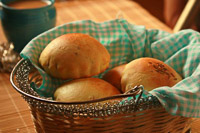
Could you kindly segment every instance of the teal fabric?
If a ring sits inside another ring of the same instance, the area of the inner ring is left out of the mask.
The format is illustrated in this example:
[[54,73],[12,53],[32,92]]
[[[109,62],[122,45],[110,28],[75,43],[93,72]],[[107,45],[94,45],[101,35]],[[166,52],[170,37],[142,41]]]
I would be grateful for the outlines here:
[[134,25],[129,23],[123,19],[116,19],[101,23],[97,23],[90,20],[77,21],[65,24],[54,28],[38,36],[28,43],[26,47],[23,50],[20,55],[25,59],[29,59],[38,70],[43,78],[43,82],[40,87],[35,89],[41,96],[52,97],[53,94],[56,88],[65,81],[53,78],[47,75],[39,65],[38,60],[40,54],[47,44],[53,39],[63,34],[76,32],[77,33],[83,33],[88,34],[92,36],[98,40],[106,47],[109,52],[111,56],[111,60],[109,68],[104,72],[96,76],[97,77],[101,78],[103,74],[112,68],[118,65],[122,64],[127,63],[137,58],[144,57],[151,57],[156,58],[164,62],[169,65],[177,71],[184,79],[173,87],[161,87],[150,91],[148,95],[152,95],[156,96],[161,103],[171,115],[179,115],[187,117],[200,117],[200,111],[199,113],[200,105],[200,35],[198,32],[191,30],[183,30],[177,33],[171,34],[167,32],[154,29],[147,29],[143,26]]

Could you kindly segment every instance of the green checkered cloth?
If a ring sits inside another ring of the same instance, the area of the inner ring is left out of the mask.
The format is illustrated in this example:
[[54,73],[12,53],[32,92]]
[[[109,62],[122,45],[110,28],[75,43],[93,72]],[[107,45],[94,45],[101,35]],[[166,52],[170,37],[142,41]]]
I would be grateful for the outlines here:
[[26,59],[29,59],[32,63],[38,70],[42,76],[43,80],[42,85],[38,88],[35,87],[35,91],[42,96],[48,97],[52,97],[54,92],[57,87],[65,81],[53,78],[46,74],[40,66],[38,62],[40,54],[47,44],[53,39],[64,34],[69,33],[83,33],[88,34],[92,36],[98,40],[106,47],[109,52],[111,56],[111,60],[109,68],[103,73],[102,73],[96,77],[101,78],[103,74],[112,68],[121,64],[127,63],[137,58],[144,57],[151,57],[156,58],[163,61],[170,66],[176,70],[184,79],[173,87],[163,87],[157,88],[149,92],[149,95],[155,95],[161,103],[171,115],[179,115],[187,117],[200,117],[200,47],[200,34],[192,30],[184,30],[177,33],[171,34],[167,32],[154,29],[147,29],[143,26],[134,25],[129,23],[123,19],[116,19],[101,23],[97,23],[90,20],[85,20],[68,23],[54,28],[38,36],[30,41],[21,53],[21,56]]

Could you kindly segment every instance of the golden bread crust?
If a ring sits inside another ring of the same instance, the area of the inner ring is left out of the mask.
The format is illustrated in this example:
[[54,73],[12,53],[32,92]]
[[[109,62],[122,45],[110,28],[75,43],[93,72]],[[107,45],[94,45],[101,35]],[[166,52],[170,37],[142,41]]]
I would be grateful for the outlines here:
[[50,75],[53,77],[66,80],[67,79],[73,79],[87,77],[93,76],[98,74],[102,72],[106,69],[108,68],[110,60],[110,56],[108,52],[104,46],[102,44],[92,37],[88,35],[80,33],[70,33],[61,36],[57,38],[50,42],[42,52],[39,59],[39,62],[44,70]]
[[130,86],[135,87],[133,86],[139,85],[143,85],[145,90],[147,90],[149,91],[158,87],[165,86],[173,87],[175,84],[182,80],[182,77],[172,68],[163,62],[153,58],[145,57],[143,58],[139,58],[134,60],[127,64],[124,70],[122,75],[121,82],[123,92],[124,92],[128,91]]
[[120,94],[120,93],[117,88],[116,88],[107,82],[101,79],[95,78],[83,78],[81,79],[76,79],[65,83],[56,89],[55,94],[54,92],[54,97],[56,101],[69,102],[85,101],[97,99],[115,95]]
[[117,66],[108,71],[102,78],[104,80],[108,82],[117,88],[121,91],[121,79],[122,73],[124,69],[126,64],[122,64],[122,65]]

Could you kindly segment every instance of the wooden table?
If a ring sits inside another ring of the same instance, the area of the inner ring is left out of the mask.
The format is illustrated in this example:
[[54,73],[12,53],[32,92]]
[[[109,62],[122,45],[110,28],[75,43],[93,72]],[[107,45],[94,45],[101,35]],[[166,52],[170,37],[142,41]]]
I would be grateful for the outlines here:
[[[57,11],[57,21],[56,25],[59,25],[73,21],[89,19],[99,22],[115,19],[117,17],[122,17],[128,20],[130,23],[138,25],[144,25],[148,28],[153,28],[162,30],[167,31],[172,33],[171,29],[154,17],[139,5],[133,1],[123,0],[108,0],[110,1],[102,0],[83,0],[77,1],[79,0],[70,1],[60,0],[56,0],[55,4]],[[13,133],[17,132],[22,133],[30,133],[35,132],[34,127],[28,107],[28,105],[12,87],[9,80],[9,73],[0,73],[0,133]],[[192,132],[196,133],[200,132],[198,129],[198,125],[200,124],[200,120],[198,120],[192,124]],[[7,40],[4,35],[1,26],[0,31],[0,42]]]

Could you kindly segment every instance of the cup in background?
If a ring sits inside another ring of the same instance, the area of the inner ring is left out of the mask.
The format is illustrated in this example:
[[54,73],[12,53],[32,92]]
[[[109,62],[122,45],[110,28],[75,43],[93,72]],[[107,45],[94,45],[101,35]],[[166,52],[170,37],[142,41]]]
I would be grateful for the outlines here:
[[54,27],[56,23],[56,10],[54,4],[54,0],[42,0],[48,3],[47,4],[47,5],[37,8],[26,8],[22,9],[14,8],[10,6],[8,6],[10,2],[14,2],[18,0],[1,0],[1,7],[0,12],[2,27],[5,35],[8,41],[13,43],[14,45],[14,51],[20,53],[24,47],[25,47],[28,42],[41,33],[46,31]]

